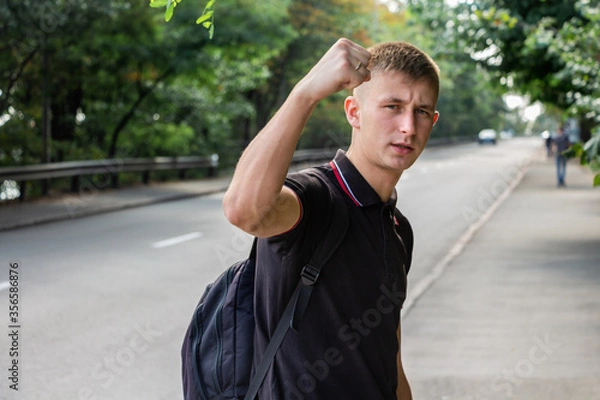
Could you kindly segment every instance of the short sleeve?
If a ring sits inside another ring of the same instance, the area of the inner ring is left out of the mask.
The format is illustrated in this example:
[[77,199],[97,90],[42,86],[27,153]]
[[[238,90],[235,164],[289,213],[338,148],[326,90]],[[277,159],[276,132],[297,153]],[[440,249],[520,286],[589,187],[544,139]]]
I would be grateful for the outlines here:
[[323,234],[325,229],[327,229],[328,214],[331,201],[329,193],[329,189],[323,179],[315,169],[311,168],[306,170],[291,174],[286,179],[284,185],[291,189],[299,199],[301,207],[301,214],[300,219],[296,225],[289,231],[284,233],[267,239],[271,248],[277,251],[281,255],[285,255],[294,247],[302,253],[308,252],[311,253],[317,241]]

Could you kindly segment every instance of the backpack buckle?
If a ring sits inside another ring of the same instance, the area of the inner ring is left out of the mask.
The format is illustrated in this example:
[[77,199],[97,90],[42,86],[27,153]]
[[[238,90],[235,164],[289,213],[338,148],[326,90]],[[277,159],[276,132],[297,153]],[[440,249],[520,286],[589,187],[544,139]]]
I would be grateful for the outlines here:
[[320,274],[320,270],[308,264],[303,267],[301,274],[302,281],[304,285],[309,286],[311,286],[315,284]]

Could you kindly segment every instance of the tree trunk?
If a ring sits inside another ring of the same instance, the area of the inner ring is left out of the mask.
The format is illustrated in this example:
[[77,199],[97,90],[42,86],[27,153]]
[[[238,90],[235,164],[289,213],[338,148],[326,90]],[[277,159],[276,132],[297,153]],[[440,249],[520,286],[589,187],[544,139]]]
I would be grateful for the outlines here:
[[50,80],[49,71],[49,59],[46,44],[44,39],[42,54],[42,71],[41,75],[42,79],[42,137],[43,148],[42,163],[51,163],[51,147],[52,135],[51,112],[51,101],[49,91],[49,84]]
[[[50,80],[49,71],[49,65],[48,52],[46,44],[46,39],[44,39],[42,54],[42,71],[41,75],[42,81],[42,143],[43,150],[42,163],[49,163],[52,161],[51,146],[52,148],[51,100],[49,92],[49,84]],[[42,187],[41,189],[43,196],[47,196],[50,189],[50,181],[46,179],[41,181]]]
[[139,91],[139,94],[137,99],[121,119],[113,131],[111,136],[111,140],[107,156],[110,159],[114,158],[116,154],[119,135],[134,115],[136,110],[137,110],[143,101],[158,85],[161,82],[169,76],[174,70],[173,68],[169,68],[160,76],[156,80],[148,89]]

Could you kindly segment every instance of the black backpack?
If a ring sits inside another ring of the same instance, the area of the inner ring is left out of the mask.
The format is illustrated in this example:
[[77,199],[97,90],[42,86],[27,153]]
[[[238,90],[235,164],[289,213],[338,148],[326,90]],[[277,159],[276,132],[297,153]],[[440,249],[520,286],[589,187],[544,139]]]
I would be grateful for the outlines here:
[[[255,238],[248,258],[233,265],[207,287],[196,308],[184,338],[181,352],[182,360],[182,372],[184,400],[236,399],[254,400],[258,391],[289,328],[295,329],[302,319],[315,284],[323,267],[342,242],[348,229],[348,211],[346,206],[333,208],[331,200],[328,214],[331,216],[324,238],[318,245],[309,262],[304,265],[299,283],[287,305],[253,377],[251,377],[255,329],[253,302],[257,239]],[[315,177],[322,179],[317,172]]]

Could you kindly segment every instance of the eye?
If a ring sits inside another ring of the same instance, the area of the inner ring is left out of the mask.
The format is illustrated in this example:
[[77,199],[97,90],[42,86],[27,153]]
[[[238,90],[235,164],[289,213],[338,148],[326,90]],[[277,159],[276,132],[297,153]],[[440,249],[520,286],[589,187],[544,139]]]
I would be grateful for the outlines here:
[[416,113],[423,116],[429,116],[430,114],[430,112],[428,110],[424,109],[418,109],[417,108]]

